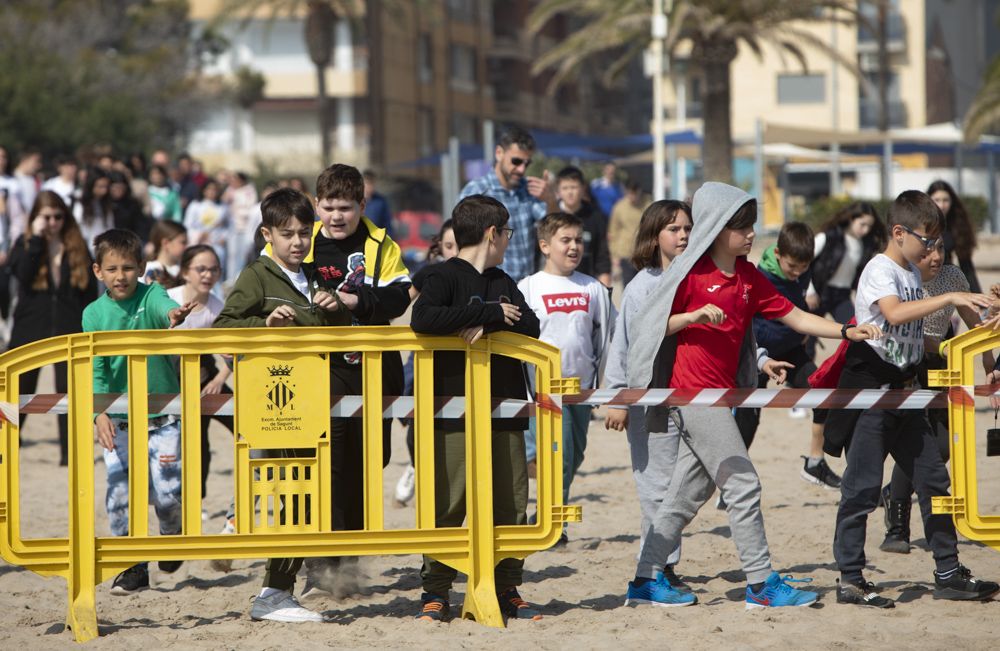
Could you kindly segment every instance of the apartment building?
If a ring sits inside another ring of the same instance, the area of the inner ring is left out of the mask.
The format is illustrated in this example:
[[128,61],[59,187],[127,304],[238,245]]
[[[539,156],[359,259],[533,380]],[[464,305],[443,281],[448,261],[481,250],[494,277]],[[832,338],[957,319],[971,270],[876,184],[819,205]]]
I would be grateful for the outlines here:
[[[761,58],[744,45],[731,68],[734,138],[752,142],[758,118],[777,124],[851,132],[879,127],[880,107],[877,95],[869,91],[878,84],[878,41],[875,30],[863,23],[848,26],[830,22],[805,25],[801,27],[839,52],[853,70],[815,49],[804,49],[807,63],[805,70],[794,57],[766,47]],[[888,127],[916,127],[961,119],[980,84],[985,67],[1000,49],[1000,30],[995,22],[1000,0],[891,0],[888,9]],[[701,81],[697,69],[686,73],[687,117],[691,126],[700,126]],[[669,115],[677,115],[676,75],[665,94],[665,109]],[[876,0],[859,0],[859,11],[868,21],[877,21]],[[871,84],[862,84],[857,73]]]
[[[324,75],[330,102],[332,159],[364,167],[375,166],[391,172],[400,164],[443,151],[452,135],[465,144],[481,143],[483,120],[565,132],[628,133],[648,115],[648,103],[635,112],[626,102],[643,102],[642,93],[629,93],[625,84],[608,91],[596,84],[597,72],[560,89],[553,97],[546,93],[549,77],[529,74],[534,57],[574,28],[568,18],[555,21],[536,37],[527,37],[524,24],[536,0],[426,0],[420,3],[367,0],[361,16],[336,21],[333,61]],[[190,135],[190,150],[210,164],[252,169],[257,159],[286,172],[314,169],[321,163],[317,96],[317,72],[310,59],[303,34],[303,16],[276,15],[265,10],[248,20],[226,22],[220,30],[232,46],[209,66],[208,72],[231,82],[243,69],[264,75],[263,96],[248,106],[222,100]],[[220,0],[191,0],[192,17],[198,30],[215,18]],[[438,174],[433,167],[405,169],[405,174],[436,181]]]

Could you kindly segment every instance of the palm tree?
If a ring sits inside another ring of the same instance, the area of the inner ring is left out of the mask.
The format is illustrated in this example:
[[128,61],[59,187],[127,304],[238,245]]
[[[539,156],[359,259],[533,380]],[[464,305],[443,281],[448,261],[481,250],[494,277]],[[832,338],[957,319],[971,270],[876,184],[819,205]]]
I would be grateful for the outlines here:
[[316,68],[317,82],[317,105],[321,144],[322,165],[329,164],[332,147],[330,135],[330,102],[326,86],[326,68],[331,63],[334,40],[334,30],[338,19],[343,16],[356,19],[364,15],[365,3],[351,0],[224,0],[217,17],[219,21],[234,17],[242,17],[245,25],[262,10],[268,10],[272,21],[280,16],[305,16],[304,27],[304,38],[310,58]]
[[[801,27],[806,23],[831,23],[853,24],[857,16],[857,0],[674,0],[669,16],[669,30],[664,44],[666,52],[673,52],[682,42],[691,45],[690,60],[704,75],[704,135],[703,160],[706,178],[729,181],[732,177],[731,89],[730,68],[742,43],[761,58],[765,46],[775,47],[781,53],[790,55],[806,68],[804,48],[814,48],[835,59],[851,71],[857,71],[857,62],[848,60],[834,50],[821,38]],[[652,0],[542,0],[529,17],[529,30],[536,35],[557,15],[566,14],[576,17],[583,24],[574,34],[538,58],[533,67],[534,73],[552,70],[551,91],[577,74],[581,67],[599,57],[612,58],[610,65],[602,65],[605,79],[611,79],[650,44]]]
[[[969,108],[965,118],[965,136],[968,141],[975,141],[989,129],[1000,127],[1000,56],[997,56],[990,64],[984,76],[983,83]],[[1000,11],[998,13],[997,22],[1000,26]]]

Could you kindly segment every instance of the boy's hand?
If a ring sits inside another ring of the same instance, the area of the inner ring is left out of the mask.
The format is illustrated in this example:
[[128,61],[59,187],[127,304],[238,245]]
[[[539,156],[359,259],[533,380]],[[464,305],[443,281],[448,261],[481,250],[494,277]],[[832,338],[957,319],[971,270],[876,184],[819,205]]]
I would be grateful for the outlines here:
[[990,288],[990,293],[995,299],[1000,300],[1000,283],[994,283]]
[[952,292],[948,294],[951,300],[951,304],[957,308],[967,307],[977,312],[992,307],[993,303],[993,297],[985,294],[980,294],[968,292]]
[[[985,381],[987,385],[991,385],[1000,383],[1000,370],[994,370],[987,374]],[[991,394],[989,398],[991,407],[995,409],[1000,408],[1000,396]]]
[[313,304],[319,308],[329,311],[337,311],[340,305],[337,300],[331,293],[324,291],[317,291],[312,298]]
[[779,385],[783,384],[787,380],[787,371],[796,367],[789,362],[774,360],[769,358],[763,365],[763,371],[768,377]]
[[853,342],[857,342],[872,339],[878,339],[882,338],[883,334],[880,328],[874,324],[867,323],[847,329],[846,333],[849,340]]
[[712,304],[708,304],[694,311],[689,313],[692,320],[691,324],[720,324],[726,319],[725,314],[721,309]]
[[294,324],[295,314],[294,308],[288,305],[281,305],[271,312],[266,319],[265,324],[268,327],[284,327]]
[[500,303],[500,307],[502,308],[506,325],[513,325],[520,320],[521,314],[520,310],[516,305],[509,303]]
[[221,393],[222,389],[225,384],[224,380],[213,379],[204,386],[201,392],[201,396],[212,395],[216,395]]
[[347,309],[352,311],[356,309],[359,303],[359,297],[355,294],[337,290],[337,295],[342,303]]
[[181,324],[195,307],[198,305],[196,301],[191,301],[177,308],[168,311],[169,327],[173,328]]
[[473,326],[460,330],[457,334],[464,339],[467,343],[471,345],[475,343],[483,336],[484,332],[483,326]]
[[605,419],[605,428],[617,431],[623,431],[628,426],[628,408],[608,407]]
[[111,451],[115,449],[114,441],[115,429],[110,418],[107,414],[102,413],[97,416],[94,422],[96,439],[99,444],[106,450]]

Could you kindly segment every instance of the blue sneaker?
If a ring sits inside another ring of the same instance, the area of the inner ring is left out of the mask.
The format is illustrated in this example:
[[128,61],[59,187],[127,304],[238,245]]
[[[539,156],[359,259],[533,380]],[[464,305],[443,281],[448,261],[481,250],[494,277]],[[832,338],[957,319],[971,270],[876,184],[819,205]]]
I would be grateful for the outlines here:
[[697,601],[697,597],[689,592],[682,592],[674,588],[664,576],[662,572],[658,572],[656,580],[651,580],[638,587],[629,581],[627,591],[625,605],[642,604],[664,607],[680,607],[694,605]]
[[799,582],[806,583],[811,582],[812,578],[794,579],[790,576],[781,577],[777,572],[771,572],[760,591],[756,594],[748,584],[746,591],[746,609],[774,607],[798,607],[809,606],[817,601],[818,593],[793,588],[789,583]]

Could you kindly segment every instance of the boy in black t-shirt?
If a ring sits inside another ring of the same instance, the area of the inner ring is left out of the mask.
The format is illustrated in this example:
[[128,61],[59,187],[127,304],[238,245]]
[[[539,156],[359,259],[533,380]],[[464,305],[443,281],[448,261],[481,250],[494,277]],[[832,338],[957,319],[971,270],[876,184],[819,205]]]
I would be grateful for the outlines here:
[[[391,319],[401,316],[409,306],[411,281],[398,246],[385,232],[363,216],[365,206],[363,177],[355,167],[335,163],[323,171],[317,178],[315,208],[319,221],[315,224],[312,250],[304,261],[314,263],[316,270],[314,281],[319,288],[332,294],[351,315],[353,325],[388,325]],[[331,450],[333,506],[332,525],[335,530],[359,530],[365,527],[363,420],[359,418],[333,418],[331,422]],[[361,352],[331,354],[331,387],[334,395],[362,395]],[[382,354],[383,366],[382,373],[383,395],[401,396],[403,389],[402,359],[399,352],[387,351]],[[307,576],[303,598],[316,589],[329,590],[332,576],[329,570],[339,564],[339,559],[306,559]],[[389,463],[391,420],[383,420],[383,468]]]

